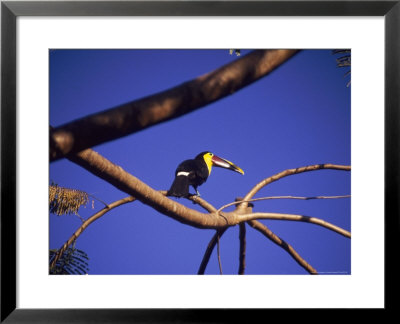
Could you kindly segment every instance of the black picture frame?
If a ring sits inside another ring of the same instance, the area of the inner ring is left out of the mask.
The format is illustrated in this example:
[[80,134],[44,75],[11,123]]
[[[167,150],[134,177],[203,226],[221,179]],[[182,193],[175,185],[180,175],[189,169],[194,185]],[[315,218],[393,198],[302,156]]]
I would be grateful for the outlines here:
[[398,254],[396,242],[400,231],[399,159],[400,153],[399,139],[400,107],[400,1],[295,1],[116,1],[1,1],[1,8],[1,296],[1,322],[10,323],[80,323],[99,322],[103,323],[158,322],[226,322],[237,317],[239,312],[256,312],[251,316],[259,316],[264,310],[239,310],[215,309],[211,314],[205,310],[171,309],[16,309],[16,165],[17,161],[16,152],[16,22],[17,16],[382,16],[385,20],[385,202],[385,310],[395,309],[397,305],[395,298],[399,282],[396,268],[391,265]]

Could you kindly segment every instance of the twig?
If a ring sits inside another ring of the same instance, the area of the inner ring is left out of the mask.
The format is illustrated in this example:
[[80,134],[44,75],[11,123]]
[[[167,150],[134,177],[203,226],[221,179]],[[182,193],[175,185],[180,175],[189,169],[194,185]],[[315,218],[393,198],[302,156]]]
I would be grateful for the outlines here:
[[220,273],[221,276],[223,274],[222,269],[221,259],[220,254],[220,235],[218,230],[217,233],[217,252],[218,262]]
[[[326,164],[317,164],[293,169],[288,169],[274,175],[263,180],[253,187],[243,199],[245,201],[252,199],[257,192],[264,187],[269,184],[287,176],[301,173],[306,172],[319,170],[324,169],[331,169],[345,171],[351,171],[351,166],[344,165]],[[237,208],[238,209],[243,211],[246,208],[247,204],[246,202],[240,204]]]
[[253,213],[240,215],[238,217],[240,221],[248,221],[258,219],[284,220],[306,222],[316,224],[336,232],[346,237],[351,238],[351,233],[337,226],[318,218],[301,215],[290,214],[274,213]]
[[214,248],[217,243],[217,240],[224,234],[227,229],[228,228],[224,228],[216,231],[216,232],[210,241],[204,254],[202,261],[198,270],[198,275],[203,275],[208,264],[211,255]]
[[344,195],[340,196],[317,196],[311,197],[291,196],[273,196],[257,198],[250,199],[246,200],[242,200],[229,203],[225,205],[224,205],[217,210],[217,213],[230,206],[240,204],[244,202],[252,202],[265,200],[278,199],[295,199],[302,200],[323,199],[334,199],[345,198],[349,198],[352,196],[350,195]]
[[107,203],[93,195],[88,193],[88,197],[89,196],[96,200],[100,202],[105,206],[108,207],[109,205]]
[[239,262],[239,268],[238,273],[239,275],[243,275],[245,271],[245,267],[246,247],[246,228],[245,223],[240,223],[239,226],[239,239],[240,243]]
[[207,211],[211,213],[213,213],[217,211],[217,209],[212,205],[203,199],[196,195],[192,195],[186,198],[196,203],[202,207]]

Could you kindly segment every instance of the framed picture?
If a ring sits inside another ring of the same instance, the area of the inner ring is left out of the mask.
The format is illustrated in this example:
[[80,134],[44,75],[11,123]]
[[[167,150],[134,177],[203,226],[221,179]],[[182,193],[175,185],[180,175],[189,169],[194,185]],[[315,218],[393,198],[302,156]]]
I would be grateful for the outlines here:
[[[399,1],[183,1],[69,2],[3,1],[2,6],[2,90],[1,319],[7,322],[33,321],[68,322],[196,321],[208,319],[210,308],[215,322],[235,318],[237,310],[284,308],[392,308],[395,302],[389,297],[398,282],[389,262],[397,250],[393,240],[399,233],[398,219],[399,105]],[[277,189],[264,194],[258,191],[273,182]],[[283,186],[278,184],[296,177],[300,180]],[[73,196],[66,206],[59,197]],[[230,169],[231,174],[215,167]]]

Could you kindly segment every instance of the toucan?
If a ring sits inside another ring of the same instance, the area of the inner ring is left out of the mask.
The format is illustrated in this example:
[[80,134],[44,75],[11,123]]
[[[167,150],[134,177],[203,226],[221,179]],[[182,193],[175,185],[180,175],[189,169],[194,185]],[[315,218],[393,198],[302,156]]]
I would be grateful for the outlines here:
[[200,196],[197,187],[204,183],[210,175],[213,166],[224,168],[243,174],[244,174],[242,169],[226,159],[221,158],[208,151],[204,151],[199,154],[193,159],[186,160],[179,164],[175,172],[175,178],[167,194],[168,196],[185,197],[189,195],[189,187],[190,185],[195,189],[197,196]]

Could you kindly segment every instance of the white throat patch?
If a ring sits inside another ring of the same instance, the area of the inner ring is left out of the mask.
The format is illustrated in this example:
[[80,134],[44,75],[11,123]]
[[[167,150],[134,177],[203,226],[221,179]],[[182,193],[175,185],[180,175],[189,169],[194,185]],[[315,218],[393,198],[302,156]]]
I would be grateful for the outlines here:
[[178,176],[188,176],[189,174],[189,172],[188,172],[180,171],[182,172],[178,172],[177,175]]

